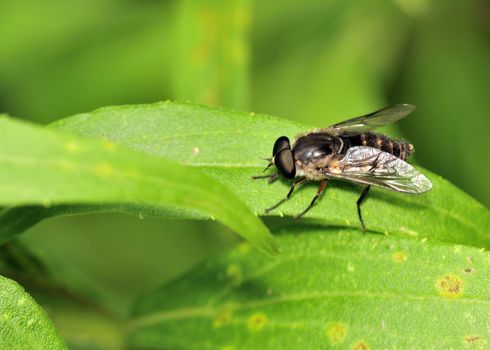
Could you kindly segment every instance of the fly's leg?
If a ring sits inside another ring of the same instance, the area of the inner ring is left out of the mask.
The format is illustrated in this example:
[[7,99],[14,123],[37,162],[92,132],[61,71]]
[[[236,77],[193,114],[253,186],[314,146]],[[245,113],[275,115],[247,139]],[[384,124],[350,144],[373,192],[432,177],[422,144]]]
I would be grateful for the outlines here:
[[267,178],[269,183],[271,183],[276,180],[279,176],[279,173],[272,173],[274,174],[264,175],[256,176],[252,176],[252,179],[256,180],[257,179],[262,179]]
[[358,215],[360,222],[363,233],[364,232],[366,231],[366,228],[362,218],[361,209],[361,205],[365,199],[370,189],[370,186],[366,186],[368,187],[365,187],[357,201],[357,209]]
[[269,213],[271,211],[275,209],[282,204],[288,200],[291,196],[296,186],[298,186],[307,182],[308,182],[308,179],[301,177],[292,183],[291,187],[287,195],[277,203],[271,207],[266,209],[265,212],[265,213]]
[[[279,174],[280,173],[273,173],[273,174],[257,176],[252,176],[252,179],[256,179],[269,178],[269,182],[271,182],[278,178]],[[265,160],[269,163],[263,171],[263,173],[267,171],[274,163],[272,162],[272,158],[263,158],[263,160]]]
[[319,197],[321,196],[325,189],[328,182],[328,179],[326,179],[321,181],[320,185],[316,194],[307,208],[302,212],[296,215],[294,218],[299,218],[301,217],[309,211]]
[[[265,175],[256,176],[252,176],[252,179],[260,179],[267,178],[269,183],[271,183],[276,180],[279,176],[279,174],[277,171],[276,173]],[[262,171],[265,172],[275,163],[272,162],[272,158],[265,158],[263,160],[269,161],[268,162],[268,166],[267,164],[266,168]]]

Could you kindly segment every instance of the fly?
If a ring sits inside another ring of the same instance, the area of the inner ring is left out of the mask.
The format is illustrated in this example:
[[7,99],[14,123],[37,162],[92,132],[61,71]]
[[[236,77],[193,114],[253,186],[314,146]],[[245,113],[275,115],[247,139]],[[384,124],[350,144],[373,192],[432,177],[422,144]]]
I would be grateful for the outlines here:
[[362,230],[366,230],[361,211],[361,205],[366,198],[371,186],[375,186],[398,192],[417,194],[429,191],[432,187],[430,180],[405,161],[414,151],[413,145],[401,140],[396,140],[384,135],[371,132],[377,128],[398,121],[412,112],[416,107],[409,104],[401,104],[385,108],[366,115],[347,120],[323,129],[318,129],[299,136],[291,147],[288,137],[282,136],[275,141],[267,169],[274,165],[277,171],[269,175],[263,176],[255,176],[254,179],[267,178],[270,183],[282,176],[293,181],[287,196],[265,211],[267,213],[275,209],[288,200],[298,186],[313,181],[320,181],[318,191],[307,208],[294,217],[298,218],[303,216],[315,203],[322,194],[331,178],[345,180],[360,184],[366,185],[357,201],[357,211]]

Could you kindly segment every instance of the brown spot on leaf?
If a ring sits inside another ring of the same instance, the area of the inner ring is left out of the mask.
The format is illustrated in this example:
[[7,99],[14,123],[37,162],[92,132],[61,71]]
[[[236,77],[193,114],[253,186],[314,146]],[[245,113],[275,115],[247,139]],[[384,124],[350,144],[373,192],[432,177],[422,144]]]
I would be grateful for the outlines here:
[[404,252],[400,251],[398,251],[394,253],[392,257],[395,262],[403,262],[407,260],[407,256]]
[[250,317],[248,321],[248,327],[249,331],[259,331],[263,329],[267,323],[267,317],[264,313],[260,312],[259,312],[257,313],[256,313],[251,316]]
[[460,297],[463,293],[464,282],[460,277],[455,275],[448,274],[443,276],[437,280],[436,285],[438,289],[440,294],[444,297],[449,298],[456,298]]
[[485,349],[485,345],[486,343],[485,339],[480,336],[476,335],[471,335],[464,337],[464,341],[467,348],[481,350],[481,349]]
[[363,341],[359,341],[354,345],[353,350],[370,350],[370,347]]
[[471,267],[470,268],[466,268],[463,270],[465,274],[470,275],[474,273],[475,271],[475,269]]
[[330,341],[332,345],[338,345],[343,343],[347,334],[348,330],[348,328],[346,324],[338,322],[334,322],[329,324],[328,323],[326,330],[326,334]]
[[230,324],[232,317],[232,310],[228,308],[221,310],[216,316],[213,321],[213,327],[218,328],[225,326],[229,324]]

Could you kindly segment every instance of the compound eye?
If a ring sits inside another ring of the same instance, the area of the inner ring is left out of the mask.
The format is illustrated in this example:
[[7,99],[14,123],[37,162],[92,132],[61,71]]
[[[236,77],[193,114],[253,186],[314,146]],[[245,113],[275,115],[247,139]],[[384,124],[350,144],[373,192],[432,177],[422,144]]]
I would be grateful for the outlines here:
[[274,158],[278,153],[284,149],[290,149],[290,144],[289,139],[285,136],[281,136],[275,141],[273,149],[272,157]]
[[290,146],[288,137],[283,136],[276,140],[273,150],[274,163],[280,174],[287,178],[291,179],[295,177],[295,165],[293,155]]

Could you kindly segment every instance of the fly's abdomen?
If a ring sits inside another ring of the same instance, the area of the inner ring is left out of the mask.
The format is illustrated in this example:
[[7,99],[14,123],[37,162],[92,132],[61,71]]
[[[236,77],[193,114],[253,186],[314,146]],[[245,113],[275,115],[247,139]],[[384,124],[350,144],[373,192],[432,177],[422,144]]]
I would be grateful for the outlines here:
[[365,133],[354,136],[351,136],[343,138],[349,147],[358,146],[367,146],[379,149],[385,152],[392,154],[400,159],[405,160],[413,153],[414,149],[412,145],[404,141],[395,140],[383,135],[372,133]]

